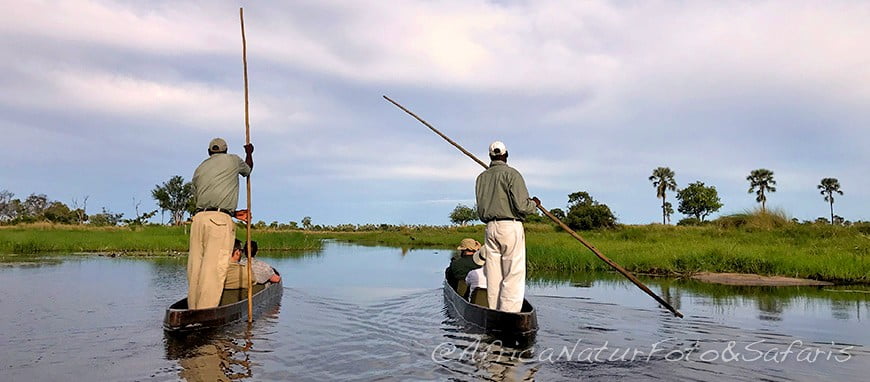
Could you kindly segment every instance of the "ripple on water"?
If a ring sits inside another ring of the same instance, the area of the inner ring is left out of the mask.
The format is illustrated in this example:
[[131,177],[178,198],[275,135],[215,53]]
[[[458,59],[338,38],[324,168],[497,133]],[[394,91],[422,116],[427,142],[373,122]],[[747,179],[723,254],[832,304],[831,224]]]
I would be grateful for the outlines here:
[[[578,340],[580,345],[572,361],[556,357],[556,361],[544,360],[539,376],[547,379],[577,378],[596,380],[635,379],[639,377],[670,380],[768,380],[773,381],[822,379],[829,375],[837,375],[849,380],[860,380],[870,356],[866,348],[857,346],[849,351],[854,363],[844,365],[834,361],[809,363],[796,361],[796,354],[801,348],[786,356],[781,353],[796,341],[804,347],[826,352],[820,359],[848,345],[842,341],[835,343],[800,339],[776,326],[759,325],[755,327],[745,327],[746,322],[738,320],[730,321],[704,314],[678,319],[661,310],[631,308],[608,304],[592,304],[582,299],[570,298],[556,299],[548,295],[543,298],[532,296],[530,300],[537,308],[541,326],[534,355],[550,354],[547,349],[556,349],[555,354],[566,347],[570,350]],[[627,349],[643,351],[639,362],[608,361],[607,356]],[[608,346],[602,353],[603,362],[589,361],[589,352],[577,358],[579,351],[591,348],[596,350],[602,346]],[[737,361],[723,362],[724,354],[732,343],[734,352],[741,352]],[[758,349],[772,356],[777,353],[780,361],[744,360],[759,357]],[[659,351],[648,358],[654,343]],[[757,351],[746,351],[746,345]],[[706,352],[707,358],[700,357]]]

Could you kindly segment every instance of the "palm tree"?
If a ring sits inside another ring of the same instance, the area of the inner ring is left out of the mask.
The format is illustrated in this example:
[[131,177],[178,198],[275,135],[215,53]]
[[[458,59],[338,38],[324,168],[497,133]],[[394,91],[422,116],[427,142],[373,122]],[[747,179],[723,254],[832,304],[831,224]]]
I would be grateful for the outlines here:
[[663,224],[667,224],[667,218],[666,191],[676,191],[677,185],[674,179],[675,174],[669,167],[659,167],[654,169],[649,179],[653,184],[656,189],[657,197],[662,199],[662,212]]
[[674,212],[672,204],[670,202],[666,202],[664,206],[666,218],[667,218],[667,223],[669,224],[671,220],[669,216],[672,216]]
[[774,173],[772,171],[765,169],[757,169],[752,171],[746,180],[750,182],[750,187],[747,193],[751,193],[755,192],[757,195],[756,201],[762,203],[762,212],[765,212],[765,204],[767,199],[764,192],[775,192],[776,190],[775,186],[776,182],[773,178]]
[[834,225],[834,216],[833,207],[834,199],[833,194],[836,193],[843,195],[843,193],[840,189],[840,185],[838,179],[834,178],[823,178],[818,186],[817,186],[820,191],[821,195],[825,195],[824,200],[830,204],[831,220],[831,224]]

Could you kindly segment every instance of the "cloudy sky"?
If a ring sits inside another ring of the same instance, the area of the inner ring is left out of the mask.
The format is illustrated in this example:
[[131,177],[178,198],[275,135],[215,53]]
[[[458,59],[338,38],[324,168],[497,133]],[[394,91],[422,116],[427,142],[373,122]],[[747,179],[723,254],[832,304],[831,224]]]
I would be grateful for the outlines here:
[[252,137],[256,165],[252,179],[255,220],[287,222],[311,215],[315,224],[362,223],[448,224],[448,213],[458,204],[474,204],[474,180],[481,168],[380,96],[388,94],[482,158],[491,140],[504,140],[511,154],[510,164],[524,173],[530,192],[550,208],[564,207],[569,193],[584,190],[612,208],[622,223],[643,224],[660,220],[660,203],[647,176],[659,165],[674,169],[679,187],[699,180],[718,189],[725,206],[719,213],[741,212],[756,205],[745,178],[753,168],[773,169],[779,188],[768,203],[802,220],[828,215],[828,207],[815,187],[823,177],[838,177],[846,194],[837,198],[834,211],[850,220],[870,220],[870,182],[868,178],[870,117],[870,3],[861,1],[495,1],[467,0],[347,1],[327,0],[272,2],[204,1],[19,1],[7,3],[0,17],[0,131],[3,141],[0,187],[23,197],[35,191],[68,203],[89,194],[89,213],[103,208],[131,215],[134,197],[146,209],[156,209],[149,190],[176,174],[190,179],[212,137],[223,136],[237,154],[245,140],[239,6],[244,4],[248,44]]

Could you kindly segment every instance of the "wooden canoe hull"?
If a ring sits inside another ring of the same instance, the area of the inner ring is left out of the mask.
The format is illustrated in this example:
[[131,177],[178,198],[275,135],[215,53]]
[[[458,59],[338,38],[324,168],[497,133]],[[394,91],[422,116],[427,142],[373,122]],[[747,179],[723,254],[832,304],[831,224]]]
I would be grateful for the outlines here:
[[[186,333],[204,329],[220,327],[240,320],[247,319],[247,299],[230,304],[207,309],[187,309],[187,297],[173,304],[166,310],[163,325],[165,333]],[[254,314],[256,315],[279,302],[283,294],[283,286],[282,282],[268,284],[265,289],[253,295]]]
[[445,301],[451,311],[468,324],[502,341],[504,345],[523,347],[529,345],[533,340],[538,330],[538,324],[535,310],[529,302],[524,299],[522,311],[518,313],[503,312],[470,303],[456,292],[445,279],[443,287]]

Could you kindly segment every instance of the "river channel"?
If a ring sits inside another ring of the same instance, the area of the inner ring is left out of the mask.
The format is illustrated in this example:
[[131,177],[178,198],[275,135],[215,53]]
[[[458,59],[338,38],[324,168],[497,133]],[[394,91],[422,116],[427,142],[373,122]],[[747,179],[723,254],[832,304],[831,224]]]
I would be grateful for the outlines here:
[[469,330],[447,312],[441,288],[443,272],[453,252],[446,250],[369,247],[327,241],[321,251],[301,253],[262,253],[259,257],[281,271],[285,287],[282,302],[249,325],[243,323],[181,341],[163,335],[162,321],[165,308],[186,294],[185,258],[112,258],[93,255],[51,255],[35,261],[0,263],[0,381],[100,380],[105,381],[244,380],[256,381],[397,380],[666,380],[865,381],[870,373],[870,288],[863,286],[809,287],[728,287],[683,280],[641,277],[643,281],[686,315],[682,320],[674,317],[618,274],[529,274],[527,297],[537,311],[540,330],[531,348],[517,349],[500,346],[497,340]]

